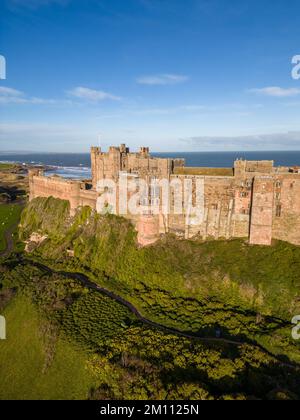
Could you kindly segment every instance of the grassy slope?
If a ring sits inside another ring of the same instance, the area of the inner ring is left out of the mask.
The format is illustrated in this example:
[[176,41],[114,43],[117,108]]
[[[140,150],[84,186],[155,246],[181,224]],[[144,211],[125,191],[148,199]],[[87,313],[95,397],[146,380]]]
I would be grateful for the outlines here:
[[[114,217],[103,217],[92,215],[89,209],[83,209],[71,223],[67,216],[67,203],[52,199],[37,199],[30,203],[22,218],[22,236],[26,238],[30,232],[39,230],[48,234],[50,238],[37,250],[36,255],[72,270],[89,270],[95,280],[117,291],[135,304],[145,315],[164,324],[189,331],[208,330],[211,335],[216,324],[221,325],[224,332],[256,339],[278,354],[286,354],[289,346],[289,356],[296,360],[300,360],[299,348],[291,342],[290,325],[282,329],[265,317],[272,315],[290,322],[291,318],[300,312],[300,248],[280,241],[273,247],[248,246],[243,240],[205,242],[176,240],[170,237],[154,246],[142,249],[136,247],[134,230],[128,221]],[[67,259],[66,248],[74,248],[76,259]],[[262,316],[263,321],[256,322]]]
[[6,163],[0,163],[0,170],[6,170],[11,169],[15,166],[14,164]]
[[4,250],[6,245],[4,235],[6,230],[11,226],[18,222],[20,215],[21,209],[19,205],[15,204],[0,204],[0,252]]
[[[254,347],[247,345],[236,348],[219,343],[207,344],[193,341],[144,327],[139,323],[129,321],[127,310],[108,298],[87,290],[77,282],[57,275],[49,275],[29,264],[13,266],[13,258],[1,267],[3,286],[17,288],[19,295],[6,309],[10,338],[0,348],[0,373],[2,381],[0,388],[0,398],[84,398],[91,387],[89,395],[95,399],[196,399],[219,398],[270,398],[270,392],[276,399],[278,392],[284,398],[297,398],[299,391],[299,377],[294,370],[279,366],[272,358]],[[82,351],[75,350],[71,345],[59,340],[53,344],[53,333],[60,330],[77,342]],[[86,364],[94,379],[83,369]],[[53,330],[53,320],[59,321]],[[49,362],[49,354],[56,355]],[[29,303],[28,297],[36,306]],[[19,297],[26,295],[26,299]]]
[[66,248],[75,249],[76,260],[68,260],[76,268],[84,265],[99,276],[104,273],[111,283],[116,279],[114,286],[129,292],[135,289],[143,294],[145,287],[170,292],[173,297],[191,297],[204,300],[206,298],[223,300],[232,306],[238,305],[248,309],[261,310],[267,315],[272,313],[290,320],[291,315],[300,310],[299,296],[300,292],[300,248],[283,242],[278,242],[272,247],[249,246],[242,240],[201,242],[177,240],[170,237],[152,247],[137,249],[135,242],[135,233],[129,222],[121,218],[90,215],[89,209],[83,209],[71,224],[67,217],[68,211],[66,203],[52,199],[37,199],[30,203],[22,216],[22,239],[27,238],[32,231],[40,231],[49,235],[49,239],[38,251],[45,258],[66,262]]
[[6,309],[4,313],[7,323],[7,341],[0,341],[0,399],[87,399],[88,392],[93,383],[93,379],[85,367],[87,356],[80,350],[61,339],[57,340],[54,360],[44,373],[46,345],[44,338],[41,332],[41,320],[34,306],[25,298],[17,296]]

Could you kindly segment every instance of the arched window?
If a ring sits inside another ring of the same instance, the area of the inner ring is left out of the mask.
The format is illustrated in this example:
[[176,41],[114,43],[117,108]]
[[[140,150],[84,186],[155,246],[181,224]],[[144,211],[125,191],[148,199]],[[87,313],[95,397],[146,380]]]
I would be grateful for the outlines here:
[[281,205],[277,205],[276,208],[276,217],[281,217],[282,211],[282,207]]

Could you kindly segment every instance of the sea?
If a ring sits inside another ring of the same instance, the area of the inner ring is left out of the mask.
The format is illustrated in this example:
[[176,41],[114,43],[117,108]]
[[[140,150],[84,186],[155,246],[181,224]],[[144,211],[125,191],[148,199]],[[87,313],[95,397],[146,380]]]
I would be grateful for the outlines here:
[[[245,152],[237,151],[235,152],[202,152],[152,153],[154,157],[184,158],[186,161],[186,166],[193,167],[233,167],[233,163],[237,158],[241,158],[249,160],[274,160],[276,166],[300,166],[300,151],[249,151]],[[0,162],[14,162],[41,165],[45,165],[49,167],[48,174],[56,174],[65,178],[78,179],[87,179],[91,177],[91,169],[90,154],[86,153],[79,154],[73,153],[24,153],[0,152]]]

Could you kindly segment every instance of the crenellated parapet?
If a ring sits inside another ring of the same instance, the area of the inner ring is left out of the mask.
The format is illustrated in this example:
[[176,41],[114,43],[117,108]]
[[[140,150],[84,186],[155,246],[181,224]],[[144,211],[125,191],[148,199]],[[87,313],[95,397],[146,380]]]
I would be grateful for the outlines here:
[[[275,167],[273,161],[248,161],[240,159],[234,162],[234,168],[185,168],[185,159],[171,159],[151,156],[149,148],[143,147],[136,153],[130,151],[124,143],[117,147],[110,147],[106,153],[99,147],[91,147],[92,180],[90,185],[79,181],[47,176],[38,168],[29,169],[30,200],[36,197],[53,197],[70,201],[71,216],[79,206],[88,206],[97,210],[97,201],[101,195],[97,190],[98,181],[111,180],[117,183],[124,177],[137,183],[141,180],[149,182],[154,179],[160,182],[168,181],[169,213],[165,215],[159,203],[158,213],[140,214],[133,215],[124,211],[121,201],[117,201],[116,214],[126,217],[137,227],[139,245],[146,246],[156,242],[162,234],[172,233],[182,238],[199,237],[205,239],[249,238],[250,244],[271,245],[273,239],[284,240],[300,246],[300,171],[298,165],[291,168]],[[186,181],[191,183],[191,207],[203,206],[202,217],[190,224],[185,209],[179,214],[175,212],[174,185],[179,182],[183,183]],[[202,187],[201,203],[197,202],[196,192],[199,182]],[[154,199],[150,191],[149,202]],[[130,191],[128,198],[133,195]],[[160,194],[156,199],[160,200]]]

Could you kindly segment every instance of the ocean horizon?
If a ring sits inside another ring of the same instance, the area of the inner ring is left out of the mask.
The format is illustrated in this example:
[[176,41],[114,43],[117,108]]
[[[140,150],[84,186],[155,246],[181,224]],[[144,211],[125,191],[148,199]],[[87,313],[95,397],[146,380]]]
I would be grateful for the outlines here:
[[[155,152],[151,153],[153,157],[174,158],[183,158],[186,162],[186,166],[191,167],[200,167],[229,168],[233,166],[235,160],[241,158],[248,160],[274,160],[276,166],[293,166],[300,165],[300,151],[237,151],[219,152]],[[91,162],[89,153],[38,153],[24,152],[20,153],[16,152],[0,152],[0,162],[13,162],[37,165],[46,165],[51,167],[51,172],[64,177],[82,179],[91,177]]]

